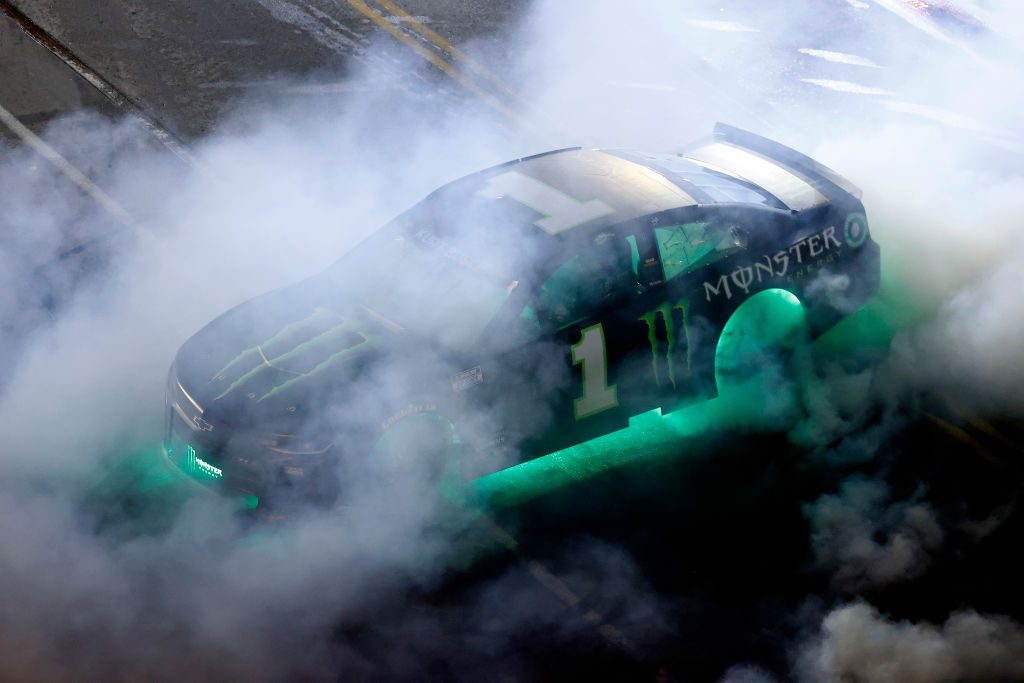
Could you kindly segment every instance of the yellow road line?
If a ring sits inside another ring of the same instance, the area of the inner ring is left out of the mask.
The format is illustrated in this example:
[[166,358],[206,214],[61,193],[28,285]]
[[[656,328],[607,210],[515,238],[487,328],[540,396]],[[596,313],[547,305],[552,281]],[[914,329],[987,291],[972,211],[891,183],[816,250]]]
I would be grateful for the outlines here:
[[0,13],[7,16],[27,35],[37,43],[49,51],[122,111],[131,117],[170,151],[187,164],[195,164],[192,156],[180,141],[135,103],[106,80],[97,72],[83,62],[64,45],[6,0],[0,0]]
[[969,424],[982,432],[995,439],[1004,445],[1019,453],[1024,452],[1022,448],[1011,440],[998,430],[989,422],[979,418],[963,413]]
[[1008,468],[1009,464],[1004,460],[1000,458],[988,448],[982,444],[965,430],[931,413],[926,413],[924,416],[941,429],[951,436],[969,446],[977,453],[992,464],[1002,469]]
[[384,7],[394,15],[402,18],[406,24],[430,42],[456,59],[464,63],[470,69],[488,80],[511,98],[518,100],[518,96],[501,79],[481,65],[470,59],[467,55],[447,41],[440,35],[389,0],[374,0],[380,5]]
[[592,609],[583,612],[581,606],[583,599],[563,580],[537,560],[525,554],[517,540],[485,512],[478,510],[479,514],[475,521],[485,528],[499,544],[520,557],[532,577],[542,586],[569,608],[578,613],[580,618],[595,628],[599,634],[612,644],[622,649],[633,656],[642,658],[642,654],[625,633],[606,620],[604,616]]
[[969,425],[998,441],[1004,445],[1019,453],[1024,453],[1024,450],[1001,432],[993,425],[989,422],[971,413],[956,400],[946,393],[939,393],[938,395],[943,401],[949,409],[965,420]]
[[[402,20],[403,23],[429,43],[484,79],[500,94],[505,96],[515,106],[516,120],[522,126],[536,132],[546,132],[563,138],[575,137],[576,133],[569,133],[542,113],[530,107],[516,91],[505,83],[500,77],[473,60],[432,29],[398,6],[391,0],[371,0]],[[543,130],[538,129],[538,124],[543,126]]]
[[[451,78],[455,80],[523,128],[530,128],[526,121],[516,112],[477,84],[466,78],[450,63],[377,13],[363,0],[348,0],[349,4],[373,21]],[[572,609],[577,610],[582,600],[567,584],[537,560],[523,556],[519,541],[488,515],[484,514],[476,518],[502,546],[514,553],[521,556],[533,578]],[[435,32],[420,22],[389,0],[374,0],[395,16],[400,17],[425,39],[488,80],[514,100],[518,100],[515,94],[495,76],[477,64]],[[605,639],[633,655],[638,651],[623,632],[606,621],[596,611],[588,610],[581,618],[596,626],[598,631]]]
[[405,44],[426,60],[479,97],[489,105],[523,127],[528,127],[518,114],[491,94],[461,74],[450,64],[441,57],[422,45],[417,41],[405,34],[400,28],[389,22],[376,12],[363,0],[348,0],[349,4],[385,30],[394,37]]
[[64,175],[99,204],[119,222],[123,225],[141,234],[142,230],[131,214],[73,165],[56,150],[25,126],[7,109],[0,105],[0,121],[24,142],[58,169]]

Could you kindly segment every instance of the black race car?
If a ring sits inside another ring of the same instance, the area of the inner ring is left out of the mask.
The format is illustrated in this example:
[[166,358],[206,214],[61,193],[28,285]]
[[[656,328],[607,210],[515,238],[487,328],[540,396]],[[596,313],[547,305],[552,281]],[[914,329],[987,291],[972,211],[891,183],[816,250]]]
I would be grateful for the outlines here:
[[719,123],[712,137],[673,154],[570,148],[522,158],[449,183],[386,225],[321,274],[241,304],[210,323],[184,344],[169,370],[165,453],[178,467],[202,482],[258,500],[335,501],[367,470],[388,472],[412,459],[466,480],[622,428],[631,416],[660,407],[663,412],[716,394],[715,351],[726,322],[743,302],[765,290],[784,290],[803,302],[811,335],[821,334],[879,288],[879,248],[870,238],[859,190],[825,166],[774,142]]

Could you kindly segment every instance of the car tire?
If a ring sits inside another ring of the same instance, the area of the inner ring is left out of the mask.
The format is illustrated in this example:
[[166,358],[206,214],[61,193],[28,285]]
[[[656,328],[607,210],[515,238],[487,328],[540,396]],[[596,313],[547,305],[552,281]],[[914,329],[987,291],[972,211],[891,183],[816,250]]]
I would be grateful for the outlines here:
[[389,425],[373,445],[368,455],[367,466],[371,479],[380,485],[391,486],[396,484],[420,486],[425,484],[440,489],[442,493],[458,490],[463,482],[461,463],[462,444],[454,424],[449,418],[437,412],[423,411],[409,414]]
[[755,294],[738,306],[723,328],[715,353],[715,377],[719,396],[729,407],[728,412],[738,425],[761,429],[785,428],[797,418],[801,409],[799,389],[809,347],[808,321],[804,305],[793,293],[782,289],[770,289]]

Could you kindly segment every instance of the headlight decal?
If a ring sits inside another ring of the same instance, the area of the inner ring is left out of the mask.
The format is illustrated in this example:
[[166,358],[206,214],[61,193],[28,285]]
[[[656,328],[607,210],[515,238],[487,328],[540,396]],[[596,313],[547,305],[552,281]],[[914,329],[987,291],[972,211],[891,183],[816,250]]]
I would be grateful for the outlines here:
[[223,470],[213,465],[198,457],[196,450],[190,445],[186,445],[186,470],[189,474],[196,475],[203,475],[211,479],[218,479],[223,477]]

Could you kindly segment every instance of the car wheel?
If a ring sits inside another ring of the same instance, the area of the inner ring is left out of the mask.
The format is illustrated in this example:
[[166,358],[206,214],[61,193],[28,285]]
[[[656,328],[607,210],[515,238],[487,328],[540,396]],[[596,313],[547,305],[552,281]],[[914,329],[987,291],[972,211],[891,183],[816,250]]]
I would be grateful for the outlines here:
[[451,493],[460,489],[463,482],[461,463],[462,444],[454,424],[450,419],[438,413],[425,411],[406,415],[388,427],[369,451],[367,467],[371,477],[379,485],[390,486],[399,485],[409,487],[436,487],[443,493]]
[[791,292],[781,289],[770,289],[755,294],[740,305],[725,324],[717,345],[715,356],[715,374],[719,395],[738,424],[758,428],[785,428],[800,412],[799,384],[809,337],[806,310],[801,301]]

